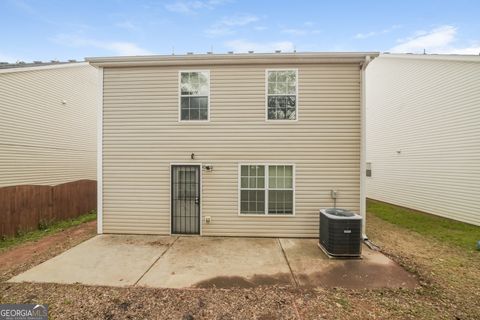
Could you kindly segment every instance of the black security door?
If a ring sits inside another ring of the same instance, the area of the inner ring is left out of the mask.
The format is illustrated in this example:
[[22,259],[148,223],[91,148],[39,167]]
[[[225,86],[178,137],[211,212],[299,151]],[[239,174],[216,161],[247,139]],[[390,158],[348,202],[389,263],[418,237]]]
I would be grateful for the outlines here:
[[173,234],[200,234],[200,166],[196,165],[172,165],[171,208],[171,226]]

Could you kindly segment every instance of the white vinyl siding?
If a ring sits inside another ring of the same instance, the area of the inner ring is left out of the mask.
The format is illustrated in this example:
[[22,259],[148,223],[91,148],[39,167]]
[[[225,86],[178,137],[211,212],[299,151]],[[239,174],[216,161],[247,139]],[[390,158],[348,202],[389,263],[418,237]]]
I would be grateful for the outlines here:
[[396,57],[393,55],[376,58],[367,69],[367,160],[372,166],[372,176],[367,178],[367,197],[470,223],[480,225],[480,124],[480,57],[445,56],[439,55],[426,56]]
[[[170,164],[195,162],[213,166],[213,171],[202,171],[202,217],[211,216],[210,224],[202,220],[202,236],[254,236],[317,237],[319,208],[334,206],[330,196],[330,189],[339,189],[338,206],[359,212],[360,142],[360,72],[358,63],[319,63],[294,66],[277,64],[189,66],[192,70],[210,69],[210,103],[212,108],[209,122],[197,122],[193,125],[178,122],[179,101],[178,76],[186,68],[178,66],[104,68],[103,199],[104,233],[170,234]],[[295,215],[267,215],[243,216],[239,214],[239,163],[295,164]],[[301,101],[302,117],[296,121],[265,121],[266,90],[265,85],[265,70],[273,68],[298,69],[298,96]],[[195,153],[195,160],[191,160],[191,153]]]
[[36,185],[54,185],[84,179],[96,180],[96,119],[98,103],[96,92],[98,88],[98,72],[96,68],[84,63],[70,65],[60,65],[52,67],[34,67],[26,69],[1,69],[0,76],[0,187],[31,184]]

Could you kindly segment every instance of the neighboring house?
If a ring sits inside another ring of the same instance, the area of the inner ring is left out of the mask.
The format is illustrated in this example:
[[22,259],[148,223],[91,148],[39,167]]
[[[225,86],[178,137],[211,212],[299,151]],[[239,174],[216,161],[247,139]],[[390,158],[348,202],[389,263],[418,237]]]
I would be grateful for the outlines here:
[[370,169],[371,177],[367,177],[367,197],[473,224],[480,225],[480,56],[444,55],[383,54],[369,66],[367,76],[367,169]]
[[338,191],[337,206],[365,214],[363,180],[364,165],[362,147],[362,98],[364,68],[377,53],[298,53],[252,54],[217,54],[199,55],[89,58],[90,63],[98,68],[103,78],[103,106],[99,144],[99,233],[176,234],[196,234],[222,236],[253,236],[316,237],[319,232],[319,208],[334,206],[330,190]]
[[0,65],[0,187],[22,185],[52,185],[84,179],[96,179],[96,129],[98,74],[95,68],[84,62],[41,65]]
[[40,224],[85,213],[96,208],[95,188],[96,172],[96,124],[98,100],[98,71],[86,62],[73,63],[24,63],[14,64],[0,63],[0,236],[9,236],[36,228]]

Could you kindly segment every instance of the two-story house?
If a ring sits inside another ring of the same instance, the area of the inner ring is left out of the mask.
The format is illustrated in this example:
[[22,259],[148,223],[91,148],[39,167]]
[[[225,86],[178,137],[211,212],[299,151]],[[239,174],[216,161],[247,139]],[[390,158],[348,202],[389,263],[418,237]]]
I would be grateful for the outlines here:
[[292,53],[252,54],[221,54],[90,58],[86,60],[99,69],[103,81],[99,92],[101,99],[98,139],[98,207],[98,233],[171,234],[196,234],[212,236],[318,237],[320,207],[333,207],[332,190],[337,190],[336,206],[353,210],[365,215],[364,171],[364,71],[368,63],[378,53]]

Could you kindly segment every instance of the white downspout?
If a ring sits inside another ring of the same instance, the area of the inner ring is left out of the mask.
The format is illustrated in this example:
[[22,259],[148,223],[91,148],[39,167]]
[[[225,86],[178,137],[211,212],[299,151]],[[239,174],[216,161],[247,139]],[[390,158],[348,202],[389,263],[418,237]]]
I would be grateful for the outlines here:
[[97,111],[97,234],[103,234],[103,67],[98,67],[98,80],[97,104],[98,102]]
[[364,240],[367,240],[368,238],[366,234],[366,73],[366,69],[371,60],[370,56],[366,56],[364,61],[361,66],[361,97],[360,101],[361,117],[361,131],[360,154],[360,214],[363,218],[362,231],[362,236]]

